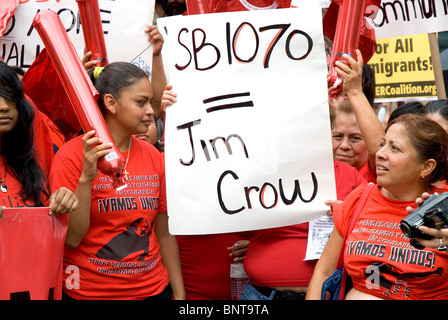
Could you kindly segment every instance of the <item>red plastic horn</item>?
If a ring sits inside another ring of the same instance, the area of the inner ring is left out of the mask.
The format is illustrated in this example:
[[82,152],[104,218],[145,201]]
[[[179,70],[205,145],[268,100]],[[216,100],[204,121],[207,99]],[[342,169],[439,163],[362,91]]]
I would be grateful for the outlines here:
[[76,0],[79,9],[86,50],[92,52],[91,60],[96,60],[99,62],[95,65],[101,67],[108,64],[108,60],[107,53],[101,21],[99,5],[97,0]]
[[342,90],[341,80],[334,68],[337,61],[341,61],[347,64],[347,63],[342,56],[345,53],[355,58],[355,53],[359,43],[362,20],[364,16],[365,0],[343,0],[339,7],[339,10],[336,27],[333,45],[329,70],[330,81],[329,85],[338,87],[330,93],[330,99],[334,99]]
[[202,14],[211,13],[210,2],[209,0],[186,0],[187,14],[189,15]]
[[[113,143],[113,140],[107,127],[104,119],[94,99],[98,94],[89,77],[68,36],[57,14],[50,10],[45,10],[38,13],[33,20],[33,24],[40,36],[52,61],[83,128],[85,132],[94,129],[98,137],[105,143]],[[112,149],[109,154],[99,159],[98,164],[98,169],[103,173],[110,176],[114,187],[116,188],[125,185],[123,176],[123,172],[125,161],[114,143]]]

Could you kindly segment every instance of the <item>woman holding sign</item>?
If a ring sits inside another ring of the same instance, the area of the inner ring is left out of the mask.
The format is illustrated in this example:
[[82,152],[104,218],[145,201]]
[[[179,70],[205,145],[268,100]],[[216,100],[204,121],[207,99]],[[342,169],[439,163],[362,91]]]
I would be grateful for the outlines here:
[[153,90],[146,73],[133,64],[116,62],[103,67],[91,70],[93,82],[99,93],[98,104],[115,144],[126,160],[124,168],[126,187],[119,189],[113,188],[109,177],[98,171],[97,166],[98,159],[108,155],[110,146],[102,143],[92,131],[70,141],[59,150],[53,164],[50,177],[53,186],[68,185],[80,199],[80,206],[70,217],[64,261],[65,270],[73,270],[77,272],[65,274],[65,296],[77,299],[149,299],[158,300],[171,298],[170,284],[175,299],[184,299],[185,297],[176,238],[169,234],[165,190],[165,177],[163,157],[152,145],[132,136],[147,132],[148,125],[154,125],[152,119],[154,112],[152,108]]

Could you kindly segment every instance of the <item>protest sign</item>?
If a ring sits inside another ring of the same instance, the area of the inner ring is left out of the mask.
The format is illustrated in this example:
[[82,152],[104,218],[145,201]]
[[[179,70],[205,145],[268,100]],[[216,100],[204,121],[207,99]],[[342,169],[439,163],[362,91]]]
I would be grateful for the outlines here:
[[68,223],[68,215],[49,216],[49,208],[5,208],[3,217],[0,221],[0,300],[45,300],[62,299],[62,267],[64,244]]
[[439,32],[448,30],[448,2],[445,0],[417,0],[413,1],[405,0],[382,0],[381,5],[376,16],[372,21],[372,25],[375,29],[376,38],[379,39],[407,35],[429,33]]
[[375,73],[376,89],[376,95],[375,99],[377,102],[396,101],[419,100],[427,100],[436,99],[437,95],[431,53],[427,34],[415,35],[378,39],[376,52],[368,63],[373,69]]
[[277,227],[302,223],[323,215],[328,211],[325,200],[336,199],[326,79],[327,71],[322,29],[322,13],[318,3],[309,3],[297,9],[283,9],[260,11],[206,14],[183,17],[170,17],[158,19],[159,30],[166,30],[164,50],[170,56],[164,55],[165,67],[178,98],[175,104],[167,108],[165,132],[166,176],[169,225],[171,234],[210,234]]
[[[73,0],[21,0],[3,35],[0,39],[0,57],[9,65],[17,65],[27,70],[43,48],[42,42],[33,25],[33,20],[37,12],[48,9],[57,12],[79,56],[82,57],[85,45],[77,2]],[[146,71],[150,71],[152,64],[152,48],[144,31],[146,26],[153,24],[154,6],[154,0],[122,0],[118,1],[104,0],[99,0],[100,13],[109,62],[118,61],[125,61],[134,63]]]

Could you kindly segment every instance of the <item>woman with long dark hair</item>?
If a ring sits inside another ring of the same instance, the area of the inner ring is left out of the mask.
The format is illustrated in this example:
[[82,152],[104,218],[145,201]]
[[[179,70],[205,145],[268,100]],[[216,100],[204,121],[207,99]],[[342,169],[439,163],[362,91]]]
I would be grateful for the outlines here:
[[35,111],[25,96],[19,78],[7,64],[0,62],[0,206],[0,217],[3,212],[3,207],[34,207],[51,206],[50,213],[59,214],[70,212],[76,208],[78,202],[75,196],[69,189],[62,187],[50,196],[50,191],[46,174],[47,163],[36,153],[33,122]]

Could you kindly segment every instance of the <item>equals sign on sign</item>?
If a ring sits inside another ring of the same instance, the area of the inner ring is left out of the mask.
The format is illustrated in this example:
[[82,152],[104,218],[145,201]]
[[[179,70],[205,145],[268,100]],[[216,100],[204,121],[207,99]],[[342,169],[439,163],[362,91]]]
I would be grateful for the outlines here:
[[250,97],[250,93],[248,92],[242,92],[244,93],[239,93],[227,94],[208,98],[202,101],[205,105],[206,104],[218,101],[223,104],[215,105],[206,109],[207,113],[210,113],[216,111],[236,108],[247,107],[253,107],[254,105],[252,100],[245,101],[239,102],[233,102],[229,103],[228,101],[222,101],[225,100],[243,97]]

